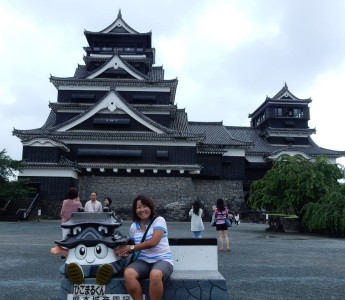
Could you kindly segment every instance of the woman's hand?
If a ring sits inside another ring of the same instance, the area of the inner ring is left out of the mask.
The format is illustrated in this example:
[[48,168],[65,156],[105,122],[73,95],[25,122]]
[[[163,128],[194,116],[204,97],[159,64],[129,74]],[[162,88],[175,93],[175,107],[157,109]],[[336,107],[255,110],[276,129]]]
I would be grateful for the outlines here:
[[[136,250],[142,250],[152,248],[156,246],[160,241],[162,238],[164,234],[164,231],[162,230],[154,230],[153,233],[152,238],[149,240],[135,245]],[[115,254],[121,257],[126,257],[133,252],[130,248],[132,246],[131,245],[125,245],[115,250]]]
[[129,257],[127,256],[131,253],[130,246],[130,245],[125,245],[115,250],[115,254],[121,257]]

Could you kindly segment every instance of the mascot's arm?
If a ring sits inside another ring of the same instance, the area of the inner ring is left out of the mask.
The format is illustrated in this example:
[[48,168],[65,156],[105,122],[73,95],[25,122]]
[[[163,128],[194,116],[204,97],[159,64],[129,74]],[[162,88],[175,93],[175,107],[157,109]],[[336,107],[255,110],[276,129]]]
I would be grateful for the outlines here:
[[66,256],[68,256],[68,249],[65,249],[60,246],[61,245],[56,245],[55,247],[51,248],[50,253],[54,255],[59,254]]

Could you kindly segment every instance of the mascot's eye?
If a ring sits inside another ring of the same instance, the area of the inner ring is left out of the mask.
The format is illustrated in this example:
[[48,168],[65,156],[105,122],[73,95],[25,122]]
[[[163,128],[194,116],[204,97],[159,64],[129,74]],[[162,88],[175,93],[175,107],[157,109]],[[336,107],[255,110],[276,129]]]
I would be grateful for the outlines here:
[[81,260],[85,258],[87,253],[87,249],[86,246],[82,245],[78,245],[75,249],[75,255],[77,259]]
[[108,228],[105,226],[99,226],[98,231],[101,232],[103,231],[105,235],[106,234],[108,233]]
[[95,247],[95,256],[100,259],[102,259],[106,257],[108,253],[108,247],[106,245],[102,244],[97,244]]
[[81,228],[82,227],[78,226],[74,228],[73,229],[73,235],[77,235],[77,233],[81,232]]

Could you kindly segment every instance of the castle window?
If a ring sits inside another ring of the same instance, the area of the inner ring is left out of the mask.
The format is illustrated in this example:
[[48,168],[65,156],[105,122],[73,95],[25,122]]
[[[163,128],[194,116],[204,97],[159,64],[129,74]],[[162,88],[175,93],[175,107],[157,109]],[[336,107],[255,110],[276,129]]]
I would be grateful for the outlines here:
[[285,141],[290,144],[294,144],[295,142],[295,138],[293,137],[285,137]]
[[103,118],[94,118],[93,123],[93,124],[102,125],[130,125],[130,119],[121,119]]
[[265,115],[263,112],[263,114],[259,116],[256,120],[256,126],[259,126],[265,119]]
[[102,50],[104,52],[111,52],[112,50],[112,48],[110,47],[103,47]]
[[126,150],[128,149],[121,150],[101,149],[90,149],[84,148],[86,149],[79,149],[77,150],[77,154],[78,156],[91,157],[96,157],[94,156],[101,157],[112,157],[117,158],[115,157],[121,158],[119,157],[134,158],[141,158],[142,154],[142,150]]
[[282,117],[283,115],[283,109],[281,108],[275,108],[274,111],[276,117]]
[[293,111],[293,116],[297,118],[302,118],[303,116],[303,110],[300,108],[294,108]]
[[156,95],[141,95],[135,94],[137,95],[133,95],[132,98],[134,102],[143,103],[155,103],[156,101]]
[[158,150],[156,152],[156,158],[159,159],[167,159],[169,158],[168,151]]
[[71,101],[74,102],[85,103],[89,103],[94,101],[96,96],[95,94],[72,94],[71,97]]

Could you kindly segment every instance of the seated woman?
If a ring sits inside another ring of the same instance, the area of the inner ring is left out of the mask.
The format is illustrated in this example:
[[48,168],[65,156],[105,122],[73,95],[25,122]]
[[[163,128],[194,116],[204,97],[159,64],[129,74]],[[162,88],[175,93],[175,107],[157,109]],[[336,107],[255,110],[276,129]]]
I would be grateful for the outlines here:
[[[139,195],[133,201],[132,216],[134,223],[130,226],[129,235],[131,245],[127,245],[123,246],[118,250],[118,254],[124,258],[135,251],[141,251],[136,260],[127,267],[124,272],[125,283],[127,290],[134,300],[143,299],[143,293],[140,280],[145,278],[149,278],[149,295],[151,300],[160,300],[163,295],[163,281],[167,279],[173,272],[173,263],[168,238],[168,232],[166,222],[164,218],[156,215],[155,208],[152,199],[144,195]],[[149,228],[145,240],[142,239],[149,225]]]
[[[109,197],[105,197],[103,203],[104,201],[103,211],[114,212],[114,209],[112,205],[112,199]],[[108,210],[105,210],[106,209]]]

